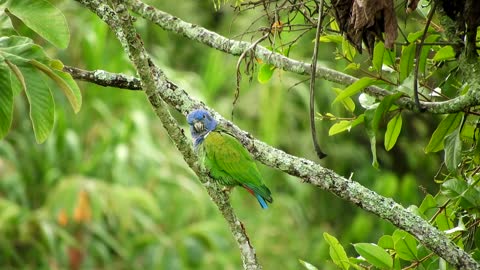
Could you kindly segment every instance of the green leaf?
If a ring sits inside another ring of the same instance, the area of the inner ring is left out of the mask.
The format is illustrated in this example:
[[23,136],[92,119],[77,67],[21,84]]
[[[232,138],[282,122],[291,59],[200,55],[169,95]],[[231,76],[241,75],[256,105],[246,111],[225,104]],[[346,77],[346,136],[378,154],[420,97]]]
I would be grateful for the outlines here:
[[388,152],[394,146],[396,142],[401,131],[402,125],[402,120],[401,113],[398,113],[396,116],[391,119],[387,125],[387,129],[386,129],[384,142],[385,148]]
[[21,71],[25,80],[27,98],[30,104],[30,116],[37,142],[41,143],[45,141],[53,128],[54,120],[54,106],[55,106],[52,94],[48,86],[44,81],[41,73],[32,67],[21,67]]
[[397,93],[384,97],[382,101],[379,104],[375,111],[375,114],[373,118],[372,126],[375,131],[377,131],[379,126],[380,121],[384,115],[388,112],[396,100],[397,100],[404,94],[400,92],[397,92]]
[[338,95],[333,102],[333,104],[339,101],[341,101],[348,97],[349,97],[359,92],[365,88],[373,84],[377,81],[375,78],[365,77],[363,77],[354,83],[349,86]]
[[398,257],[404,260],[411,261],[416,260],[417,258],[417,242],[415,238],[411,235],[404,231],[398,230],[396,230],[393,235],[395,252],[396,250]]
[[444,138],[449,134],[453,132],[460,124],[463,118],[464,112],[458,112],[460,113],[450,114],[441,121],[438,126],[436,130],[434,131],[430,140],[424,151],[427,153],[441,151],[444,147]]
[[456,58],[455,57],[455,53],[454,50],[452,46],[445,46],[438,50],[437,52],[433,58],[433,61],[443,61]]
[[353,58],[354,58],[356,54],[356,50],[350,43],[347,39],[343,38],[342,41],[342,51],[343,55],[349,62],[353,62]]
[[304,269],[311,270],[318,270],[318,268],[311,264],[307,262],[300,259],[299,260],[300,264],[306,268]]
[[[351,98],[349,97],[348,97],[344,99],[343,98],[342,103],[346,109],[350,112],[354,112],[355,110],[355,104]],[[338,96],[342,91],[342,89],[336,88],[332,88]]]
[[46,61],[48,58],[45,53],[41,47],[33,43],[31,39],[24,37],[14,36],[9,37],[0,37],[0,57],[7,60],[11,61],[14,65],[20,66],[29,65],[28,60],[35,59],[42,62]]
[[372,61],[372,65],[374,69],[378,72],[381,72],[382,70],[383,60],[385,48],[383,42],[378,42],[375,46],[374,48]]
[[52,70],[47,66],[35,60],[31,60],[30,63],[35,67],[46,74],[48,76],[57,84],[64,93],[73,108],[76,114],[80,109],[82,101],[81,92],[76,83],[73,79],[70,74],[57,70]]
[[365,125],[367,134],[369,138],[371,148],[372,156],[372,165],[373,167],[378,169],[379,166],[377,158],[376,145],[376,131],[373,126],[373,121],[375,113],[375,109],[367,109],[364,114],[365,116]]
[[393,237],[389,235],[383,235],[378,241],[378,246],[379,246],[385,249],[394,249],[394,244]]
[[411,72],[413,68],[415,52],[415,43],[412,43],[407,46],[402,46],[402,51],[400,59],[400,70],[399,77],[400,83],[404,81],[409,75]]
[[17,17],[27,26],[51,43],[57,47],[63,49],[68,47],[70,36],[67,21],[61,11],[47,1],[43,0],[37,0],[33,1],[29,0],[15,0],[9,2],[8,10]]
[[357,252],[370,263],[375,266],[379,268],[386,269],[391,269],[393,265],[393,260],[391,256],[381,247],[371,243],[358,243],[353,245]]
[[338,122],[331,126],[331,127],[329,130],[329,136],[332,136],[339,133],[343,132],[347,130],[350,130],[351,126],[351,121],[343,120],[339,122]]
[[460,164],[461,160],[462,143],[460,137],[460,125],[457,129],[445,137],[445,152],[444,161],[447,168],[451,173],[456,173],[457,171],[458,165]]
[[325,240],[326,240],[330,247],[329,251],[330,255],[334,263],[342,269],[347,270],[349,269],[349,261],[345,251],[343,247],[338,241],[335,237],[325,232],[323,235]]
[[8,132],[10,128],[12,122],[13,112],[13,93],[12,89],[10,76],[11,73],[9,68],[4,64],[0,64],[0,139],[2,139]]
[[[432,46],[433,45],[423,45],[421,49],[421,50],[419,58],[419,72],[420,74],[424,74],[425,72],[426,65]],[[441,35],[437,35],[432,34],[428,36],[427,36],[424,42],[427,43],[432,43],[436,41],[437,41],[440,36]]]
[[351,121],[345,120],[343,120],[339,122],[334,124],[329,130],[329,136],[332,136],[339,133],[343,132],[347,130],[350,131],[351,129],[352,128],[363,122],[364,122],[364,116],[363,114],[359,116],[354,120],[349,120]]
[[480,191],[473,187],[470,187],[466,181],[454,178],[447,181],[442,184],[442,193],[452,199],[457,198],[462,198],[462,203],[465,208],[479,207],[480,203]]
[[319,38],[320,43],[321,42],[332,42],[340,44],[343,42],[344,38],[340,35],[324,35]]
[[425,214],[426,211],[430,209],[436,209],[437,207],[437,203],[435,199],[431,194],[427,194],[423,200],[418,210],[421,214]]
[[270,64],[265,63],[261,65],[257,78],[260,83],[267,83],[271,78],[276,67]]

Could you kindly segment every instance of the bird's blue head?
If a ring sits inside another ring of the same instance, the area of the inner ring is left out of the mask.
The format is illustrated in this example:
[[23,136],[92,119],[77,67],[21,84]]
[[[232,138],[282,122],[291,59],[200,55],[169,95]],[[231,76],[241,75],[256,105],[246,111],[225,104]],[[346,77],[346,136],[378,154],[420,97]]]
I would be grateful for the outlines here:
[[190,127],[191,135],[195,142],[195,147],[202,142],[206,134],[215,129],[217,125],[217,121],[213,118],[209,112],[203,109],[196,109],[188,114],[187,121]]

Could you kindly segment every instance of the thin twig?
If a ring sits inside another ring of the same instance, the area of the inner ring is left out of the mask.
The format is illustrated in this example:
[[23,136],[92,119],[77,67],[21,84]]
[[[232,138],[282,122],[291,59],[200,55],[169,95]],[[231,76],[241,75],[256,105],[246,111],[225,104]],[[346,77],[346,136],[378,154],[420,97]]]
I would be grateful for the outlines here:
[[[327,156],[321,149],[317,137],[315,119],[315,96],[314,94],[316,74],[312,73],[310,77],[310,103],[309,110],[310,122],[311,134],[314,147],[316,153],[319,159],[321,159]],[[316,3],[318,11],[317,29],[316,30],[314,49],[311,66],[312,66],[312,70],[316,70],[317,68],[318,51],[320,34],[321,32],[321,27],[323,19],[323,0],[320,0],[320,4]]]

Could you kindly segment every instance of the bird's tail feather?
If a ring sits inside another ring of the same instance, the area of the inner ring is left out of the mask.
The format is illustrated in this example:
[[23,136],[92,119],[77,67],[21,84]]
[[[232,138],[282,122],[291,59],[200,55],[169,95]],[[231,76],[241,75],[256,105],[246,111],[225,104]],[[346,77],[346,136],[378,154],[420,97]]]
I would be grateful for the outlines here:
[[263,210],[268,208],[267,202],[272,203],[273,201],[270,190],[264,184],[260,187],[254,187],[247,185],[243,185],[244,188],[250,193],[257,198],[258,201]]

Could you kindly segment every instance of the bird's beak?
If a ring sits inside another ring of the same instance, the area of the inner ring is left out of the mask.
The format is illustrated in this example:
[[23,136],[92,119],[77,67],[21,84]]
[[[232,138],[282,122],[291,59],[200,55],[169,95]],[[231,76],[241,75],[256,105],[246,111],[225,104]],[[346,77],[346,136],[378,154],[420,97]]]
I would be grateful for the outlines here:
[[203,122],[199,121],[197,122],[195,122],[193,126],[195,131],[199,133],[203,132],[204,131],[204,127]]

